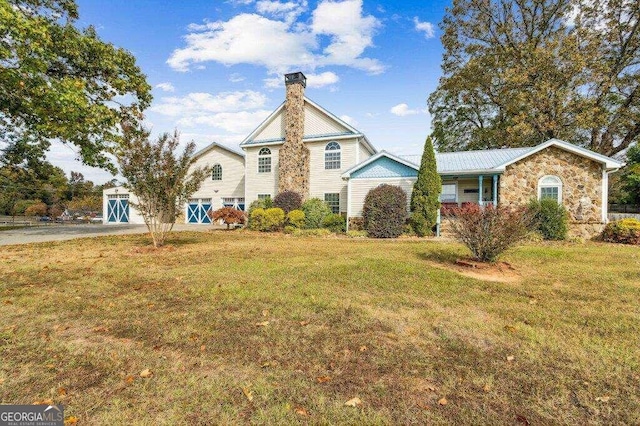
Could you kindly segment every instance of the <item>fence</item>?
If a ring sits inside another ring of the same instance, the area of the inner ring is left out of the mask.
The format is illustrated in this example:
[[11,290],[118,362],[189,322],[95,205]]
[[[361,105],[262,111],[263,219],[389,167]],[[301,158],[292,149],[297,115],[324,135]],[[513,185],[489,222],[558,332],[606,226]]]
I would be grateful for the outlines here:
[[640,214],[640,204],[621,204],[611,203],[613,204],[609,204],[608,211],[611,213],[636,213]]

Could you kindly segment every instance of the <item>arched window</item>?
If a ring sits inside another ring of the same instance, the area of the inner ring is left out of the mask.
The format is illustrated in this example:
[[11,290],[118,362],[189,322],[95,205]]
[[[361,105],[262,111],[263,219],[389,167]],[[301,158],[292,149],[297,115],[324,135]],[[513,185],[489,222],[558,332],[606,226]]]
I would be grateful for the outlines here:
[[271,173],[271,152],[269,148],[262,148],[258,154],[258,173]]
[[562,200],[562,182],[559,177],[550,175],[548,175],[541,178],[538,183],[538,197],[540,200],[548,198],[552,199],[560,203]]
[[333,141],[327,144],[325,148],[325,170],[340,169],[341,167],[341,147],[337,142]]
[[222,179],[222,166],[219,164],[215,164],[212,168],[212,180],[217,181],[223,180]]

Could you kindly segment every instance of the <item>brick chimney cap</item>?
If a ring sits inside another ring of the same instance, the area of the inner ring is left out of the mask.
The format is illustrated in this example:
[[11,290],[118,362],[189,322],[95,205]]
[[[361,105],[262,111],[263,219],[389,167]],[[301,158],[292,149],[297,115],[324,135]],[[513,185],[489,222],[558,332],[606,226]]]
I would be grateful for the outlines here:
[[306,79],[305,75],[301,72],[293,72],[295,73],[291,73],[285,74],[285,84],[287,85],[295,83],[301,83],[305,88],[306,86]]

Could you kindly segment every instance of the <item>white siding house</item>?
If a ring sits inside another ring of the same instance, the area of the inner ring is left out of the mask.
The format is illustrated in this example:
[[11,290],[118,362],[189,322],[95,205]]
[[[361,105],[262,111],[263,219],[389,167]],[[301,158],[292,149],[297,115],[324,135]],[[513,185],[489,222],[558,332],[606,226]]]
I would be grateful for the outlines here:
[[[341,176],[343,172],[377,152],[363,134],[342,120],[312,101],[304,97],[304,130],[303,141],[310,152],[309,196],[329,201],[336,212],[347,213],[347,183]],[[286,115],[283,103],[257,128],[240,144],[245,153],[245,193],[246,207],[261,196],[268,195],[273,198],[278,192],[278,153],[285,140],[285,127]],[[265,159],[270,156],[271,167],[269,172],[259,166],[259,158]]]

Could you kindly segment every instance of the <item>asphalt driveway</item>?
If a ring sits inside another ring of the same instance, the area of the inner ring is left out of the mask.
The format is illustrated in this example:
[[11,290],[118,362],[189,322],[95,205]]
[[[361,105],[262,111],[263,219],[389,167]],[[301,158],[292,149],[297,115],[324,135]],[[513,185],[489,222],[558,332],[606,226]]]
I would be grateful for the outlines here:
[[[106,235],[114,235],[146,233],[147,229],[145,225],[114,225],[92,224],[77,224],[73,225],[57,224],[51,224],[44,226],[38,226],[7,230],[0,229],[0,246],[7,245],[69,240],[79,238],[94,237]],[[176,224],[173,229],[177,231],[185,230],[194,231],[207,231],[213,228],[211,226],[201,225],[196,225]]]

